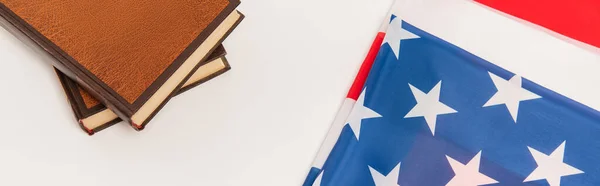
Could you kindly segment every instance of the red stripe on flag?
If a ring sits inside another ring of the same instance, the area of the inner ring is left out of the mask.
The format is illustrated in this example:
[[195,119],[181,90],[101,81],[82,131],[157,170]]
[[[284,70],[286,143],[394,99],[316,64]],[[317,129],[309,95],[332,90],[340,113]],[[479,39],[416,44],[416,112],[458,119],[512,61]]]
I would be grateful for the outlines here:
[[546,28],[571,38],[600,48],[600,0],[476,0],[477,2],[511,15],[520,18]]
[[369,73],[382,44],[385,34],[384,32],[379,32],[374,40],[368,53],[365,59],[362,64],[358,73],[348,93],[347,98],[351,98],[352,99],[357,100],[361,92],[366,80]]

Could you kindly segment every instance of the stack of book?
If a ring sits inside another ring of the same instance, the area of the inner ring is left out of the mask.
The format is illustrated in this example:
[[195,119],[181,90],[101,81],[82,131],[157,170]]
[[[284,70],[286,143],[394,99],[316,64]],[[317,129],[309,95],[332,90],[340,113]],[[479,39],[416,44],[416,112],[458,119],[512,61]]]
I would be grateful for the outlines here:
[[240,4],[239,0],[176,0],[172,1],[152,0],[0,0],[0,15],[3,27],[42,53],[52,58],[51,62],[63,87],[78,123],[84,131],[91,135],[121,121],[128,123],[136,130],[142,130],[171,98],[219,75],[230,69],[225,49],[221,44],[245,16],[235,9]]

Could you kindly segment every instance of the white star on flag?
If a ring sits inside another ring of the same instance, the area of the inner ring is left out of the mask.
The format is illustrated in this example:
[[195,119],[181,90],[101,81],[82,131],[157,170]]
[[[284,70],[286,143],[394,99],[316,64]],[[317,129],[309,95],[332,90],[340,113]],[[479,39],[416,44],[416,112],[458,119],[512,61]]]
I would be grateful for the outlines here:
[[377,118],[382,116],[376,112],[365,106],[364,105],[365,98],[366,92],[366,87],[365,87],[358,98],[348,118],[346,123],[348,123],[355,135],[357,139],[358,140],[359,140],[361,127],[363,118],[364,119]]
[[312,186],[321,186],[323,172],[325,171],[321,171],[318,176],[313,183]]
[[369,169],[373,178],[374,183],[375,181],[375,186],[399,186],[398,181],[400,169],[400,163],[398,163],[395,168],[386,175],[381,174],[381,173],[369,166]]
[[397,59],[399,58],[399,53],[401,40],[412,39],[420,38],[419,36],[408,31],[402,28],[402,21],[401,19],[397,17],[397,18],[393,19],[390,24],[386,33],[386,35],[384,39],[383,44],[388,43],[393,51]]
[[584,172],[570,165],[563,163],[564,155],[565,151],[566,141],[565,140],[562,144],[549,155],[545,155],[545,154],[530,147],[528,147],[530,151],[538,166],[524,181],[525,182],[546,179],[550,186],[560,186],[561,178],[563,176],[567,176],[584,173]]
[[522,88],[522,78],[516,75],[507,81],[490,72],[489,74],[498,91],[485,103],[483,107],[486,107],[498,105],[505,104],[511,116],[515,123],[517,122],[517,118],[519,106],[520,102],[523,101],[541,98],[540,96]]
[[430,93],[425,93],[420,90],[409,84],[411,90],[417,103],[407,114],[404,118],[420,117],[424,117],[427,124],[429,128],[433,135],[435,135],[435,131],[436,125],[437,115],[453,113],[456,113],[457,111],[450,107],[444,104],[439,101],[441,88],[441,80],[428,92]]
[[480,163],[481,155],[481,150],[478,154],[465,165],[454,159],[448,156],[446,156],[455,174],[455,175],[445,186],[475,186],[491,184],[498,183],[497,181],[479,172]]

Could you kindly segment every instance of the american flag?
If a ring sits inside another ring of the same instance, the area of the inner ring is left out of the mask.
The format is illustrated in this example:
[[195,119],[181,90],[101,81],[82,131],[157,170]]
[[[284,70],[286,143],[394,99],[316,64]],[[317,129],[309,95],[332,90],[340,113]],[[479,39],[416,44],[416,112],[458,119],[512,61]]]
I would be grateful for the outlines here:
[[[393,6],[364,63],[325,140],[305,181],[304,186],[445,186],[476,186],[480,185],[501,186],[533,185],[566,186],[600,186],[600,104],[597,72],[600,68],[600,54],[594,39],[565,35],[565,39],[497,11],[505,8],[490,9],[490,4],[459,0],[398,0]],[[557,34],[563,34],[559,29],[532,21]]]

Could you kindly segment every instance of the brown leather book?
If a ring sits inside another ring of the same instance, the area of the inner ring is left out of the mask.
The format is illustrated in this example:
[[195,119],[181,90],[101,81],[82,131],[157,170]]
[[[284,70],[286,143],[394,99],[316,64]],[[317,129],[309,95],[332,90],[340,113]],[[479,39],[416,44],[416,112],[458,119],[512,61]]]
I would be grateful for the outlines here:
[[[113,125],[122,121],[116,114],[105,106],[83,89],[74,81],[69,78],[57,69],[55,70],[66,94],[67,99],[71,106],[75,116],[81,128],[90,135],[92,135]],[[221,44],[209,57],[194,73],[191,77],[184,85],[177,94],[182,93],[203,83],[224,73],[230,69],[230,65],[225,57],[226,51]]]
[[145,0],[0,0],[0,15],[14,27],[27,36],[45,51],[54,57],[52,64],[67,76],[75,81],[124,120],[140,131],[148,122],[183,85],[192,74],[208,56],[224,39],[243,18],[242,14],[234,9],[240,4],[239,0],[193,0],[181,1]]

